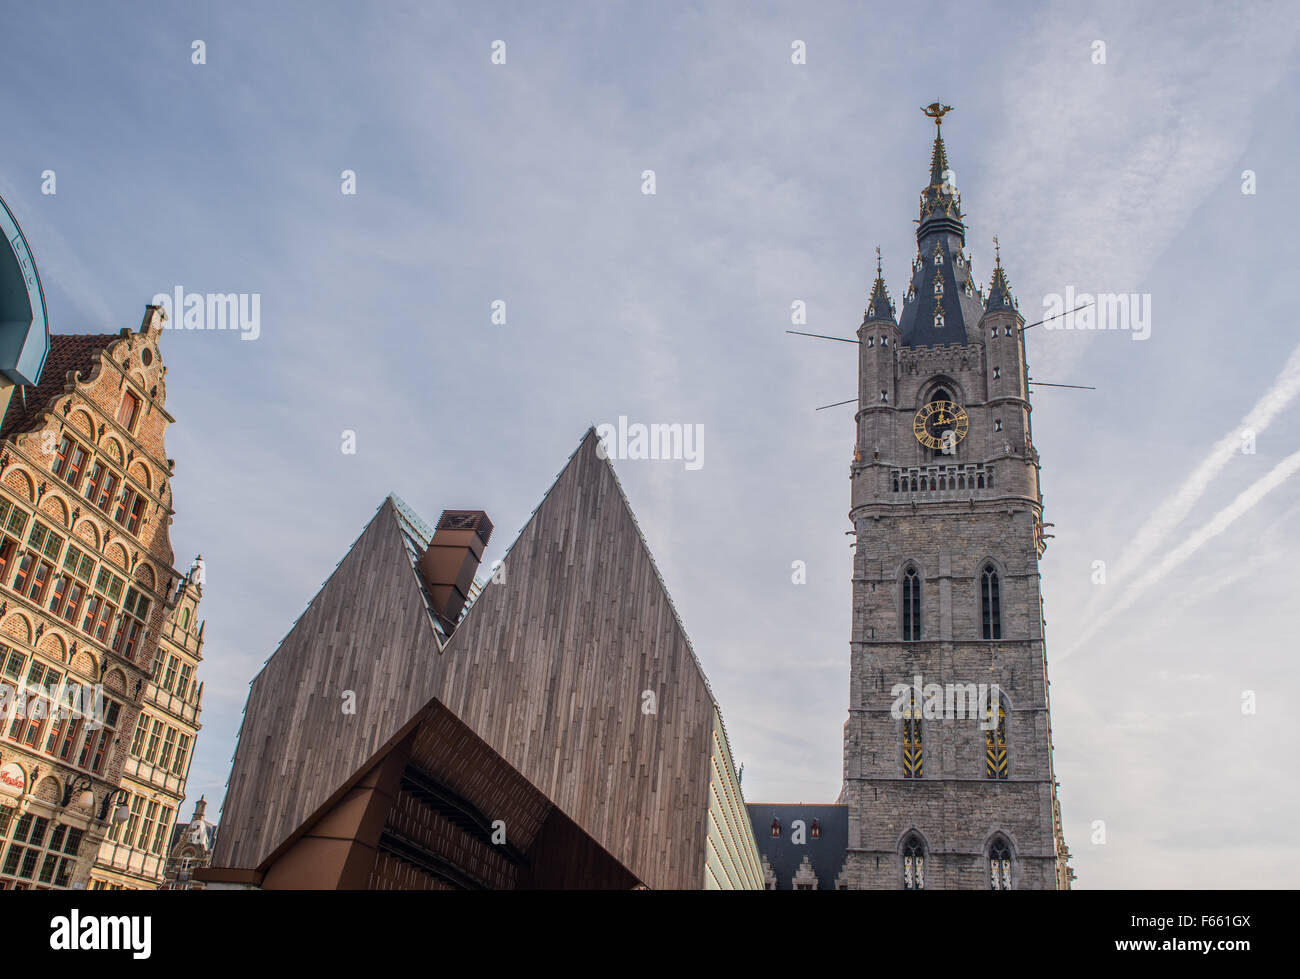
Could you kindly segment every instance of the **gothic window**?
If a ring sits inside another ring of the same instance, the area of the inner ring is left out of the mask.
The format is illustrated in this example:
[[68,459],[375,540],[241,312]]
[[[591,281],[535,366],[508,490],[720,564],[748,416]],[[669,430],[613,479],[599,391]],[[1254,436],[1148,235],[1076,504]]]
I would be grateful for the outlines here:
[[1000,640],[1002,636],[1000,616],[1000,579],[994,566],[990,563],[984,566],[981,573],[982,636],[986,640]]
[[994,890],[1011,890],[1011,860],[1009,848],[1004,840],[998,838],[990,848],[989,859],[990,887]]
[[995,704],[991,705],[985,719],[986,767],[985,778],[1007,780],[1009,771],[1008,756],[1007,721],[1005,704],[999,699]]
[[994,379],[1000,379],[1000,367],[995,366],[993,370],[993,375]]
[[922,778],[924,759],[922,733],[922,708],[914,688],[910,693],[907,707],[903,711],[902,727],[903,743],[903,778]]
[[924,866],[925,860],[924,849],[919,837],[912,833],[906,840],[903,847],[903,875],[904,889],[913,890],[924,889]]
[[902,587],[902,638],[908,641],[921,639],[921,583],[916,568],[910,565],[904,573]]

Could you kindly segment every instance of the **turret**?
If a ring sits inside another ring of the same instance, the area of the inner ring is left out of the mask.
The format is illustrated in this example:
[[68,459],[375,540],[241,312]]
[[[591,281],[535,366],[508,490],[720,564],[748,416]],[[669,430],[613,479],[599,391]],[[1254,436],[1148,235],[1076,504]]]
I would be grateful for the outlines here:
[[889,436],[890,410],[897,402],[897,353],[901,340],[901,331],[894,315],[894,306],[884,282],[879,248],[877,248],[877,274],[858,333],[860,361],[859,366],[859,435],[856,462],[871,462]]

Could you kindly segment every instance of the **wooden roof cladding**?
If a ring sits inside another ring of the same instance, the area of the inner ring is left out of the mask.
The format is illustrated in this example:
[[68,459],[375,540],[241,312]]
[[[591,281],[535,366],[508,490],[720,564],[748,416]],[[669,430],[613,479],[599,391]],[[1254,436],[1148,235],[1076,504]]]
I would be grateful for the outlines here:
[[[590,430],[507,554],[502,572],[484,590],[441,650],[391,500],[387,500],[250,687],[212,866],[255,870],[320,815],[406,733],[422,710],[436,701],[452,713],[622,865],[653,888],[700,888],[704,878],[714,700],[608,461],[598,457],[596,433]],[[355,715],[340,708],[346,690],[355,694]]]

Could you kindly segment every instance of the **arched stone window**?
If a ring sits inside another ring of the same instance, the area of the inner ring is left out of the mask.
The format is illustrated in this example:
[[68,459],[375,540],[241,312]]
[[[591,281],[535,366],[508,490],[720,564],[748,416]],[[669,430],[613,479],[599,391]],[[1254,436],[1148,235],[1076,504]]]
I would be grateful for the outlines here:
[[988,860],[991,890],[1012,890],[1011,861],[1011,855],[1009,847],[1005,840],[999,837],[995,839],[990,848]]
[[1002,636],[1000,613],[1000,579],[995,567],[991,562],[984,565],[980,577],[980,587],[982,618],[982,637],[986,640],[1000,640]]
[[904,842],[902,854],[903,885],[904,889],[913,890],[924,889],[925,854],[923,843],[916,834],[910,834]]
[[909,565],[904,573],[902,583],[902,638],[906,641],[920,640],[921,636],[921,581],[915,567]]

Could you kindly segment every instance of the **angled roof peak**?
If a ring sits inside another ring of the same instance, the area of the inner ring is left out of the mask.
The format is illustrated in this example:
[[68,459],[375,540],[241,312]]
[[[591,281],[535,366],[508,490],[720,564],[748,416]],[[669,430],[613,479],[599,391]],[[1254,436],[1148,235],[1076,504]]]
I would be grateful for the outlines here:
[[877,275],[869,299],[864,322],[883,321],[895,322],[895,307],[889,296],[883,277],[881,251],[878,245],[876,249],[877,265]]
[[985,307],[987,312],[1005,308],[1016,310],[1018,305],[1000,262],[1000,246],[996,235],[993,239],[995,246],[995,266]]

